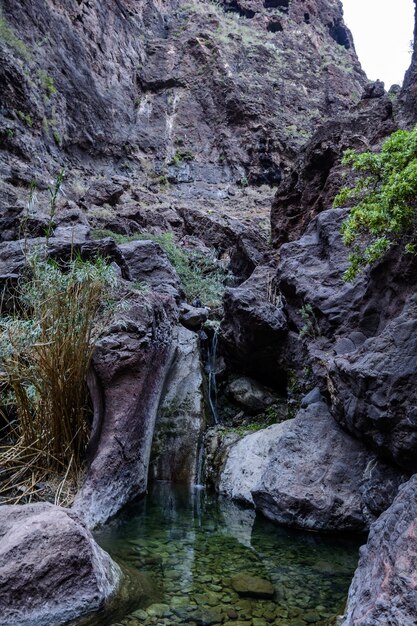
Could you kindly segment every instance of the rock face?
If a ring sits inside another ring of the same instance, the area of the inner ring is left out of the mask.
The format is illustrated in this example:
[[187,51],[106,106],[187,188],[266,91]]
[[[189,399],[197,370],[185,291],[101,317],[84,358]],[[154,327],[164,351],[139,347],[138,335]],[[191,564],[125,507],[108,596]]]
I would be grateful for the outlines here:
[[346,614],[342,622],[342,626],[384,626],[388,624],[395,626],[412,626],[416,623],[417,605],[415,590],[417,583],[416,575],[417,569],[417,552],[415,539],[417,531],[417,502],[416,498],[417,478],[413,478],[401,487],[398,495],[391,506],[371,527],[367,544],[361,550],[359,565],[350,588]]
[[417,297],[411,292],[409,298],[400,314],[389,321],[381,333],[366,340],[361,347],[348,354],[341,354],[330,360],[329,367],[329,387],[331,394],[333,411],[340,423],[356,436],[369,442],[381,455],[392,459],[399,466],[410,472],[417,471],[417,420],[415,378],[417,370]]
[[389,506],[396,494],[398,486],[407,478],[397,470],[380,462],[375,455],[341,429],[333,419],[324,403],[320,401],[300,411],[296,418],[247,436],[230,448],[220,481],[220,492],[239,500],[254,504],[256,508],[269,518],[285,525],[317,530],[365,530],[376,517]]
[[264,381],[275,388],[285,389],[286,379],[279,362],[280,349],[285,342],[288,331],[287,319],[283,311],[281,298],[275,291],[275,272],[273,268],[261,266],[254,271],[250,278],[238,287],[227,289],[224,298],[224,315],[221,326],[221,340],[222,346],[229,360],[234,366],[238,366],[244,373]]
[[408,124],[415,124],[417,119],[416,101],[417,99],[417,5],[416,0],[414,0],[415,10],[414,38],[412,59],[410,67],[405,75],[402,89],[400,94],[401,112],[403,116]]
[[[301,0],[266,6],[262,0],[239,3],[223,1],[217,5],[201,1],[185,4],[178,0],[161,3],[153,0],[77,3],[58,0],[13,2],[3,1],[4,34],[1,40],[1,84],[3,97],[1,137],[6,150],[26,160],[44,144],[54,159],[62,149],[74,159],[94,157],[119,159],[120,164],[143,160],[143,169],[149,154],[156,160],[156,175],[163,175],[176,184],[198,179],[219,182],[246,176],[255,183],[279,181],[281,168],[324,116],[344,110],[361,92],[365,79],[355,53],[350,33],[344,24],[341,3],[337,0],[313,0],[307,8]],[[107,198],[116,203],[120,192],[95,184],[87,196],[97,205]]]
[[376,82],[367,86],[359,103],[341,118],[324,123],[300,152],[294,167],[279,186],[272,205],[271,214],[272,243],[277,247],[283,243],[298,239],[305,231],[311,220],[320,212],[330,208],[335,197],[342,185],[347,184],[346,171],[339,163],[345,149],[351,148],[363,151],[371,149],[386,137],[397,129],[397,123],[395,119],[392,101],[384,91],[382,83]]
[[94,423],[90,449],[92,460],[83,485],[74,503],[74,508],[90,527],[104,522],[130,500],[146,491],[149,460],[156,416],[163,387],[174,351],[173,328],[176,312],[171,298],[150,294],[146,300],[142,295],[109,329],[106,335],[97,346],[93,359],[93,368],[90,385],[95,411]]
[[194,484],[198,478],[198,471],[199,451],[201,446],[204,429],[204,405],[202,368],[197,334],[183,328],[179,328],[174,358],[169,372],[166,379],[156,422],[150,470],[151,477],[158,480],[171,481],[177,483]]
[[23,506],[0,506],[0,611],[2,626],[54,626],[74,620],[89,612],[98,610],[117,589],[121,580],[121,570],[97,544],[75,514],[49,504],[36,504]]

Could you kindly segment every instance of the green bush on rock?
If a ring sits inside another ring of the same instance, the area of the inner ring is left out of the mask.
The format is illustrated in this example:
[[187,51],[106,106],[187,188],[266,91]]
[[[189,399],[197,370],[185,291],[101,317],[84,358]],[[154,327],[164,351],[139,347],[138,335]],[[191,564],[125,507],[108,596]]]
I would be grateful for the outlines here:
[[380,151],[359,153],[353,150],[347,150],[342,160],[343,165],[351,168],[356,176],[355,185],[343,187],[334,200],[334,207],[353,205],[349,215],[342,226],[343,242],[353,250],[349,257],[350,265],[344,276],[347,281],[353,280],[365,267],[380,259],[389,248],[395,244],[401,244],[407,253],[417,253],[417,127],[410,131],[400,130],[391,135],[383,144]]
[[96,229],[92,235],[95,240],[107,237],[111,237],[117,244],[121,244],[137,240],[152,240],[159,244],[166,254],[170,262],[177,272],[181,281],[187,299],[191,301],[197,298],[205,305],[215,307],[220,306],[224,290],[224,283],[227,272],[219,263],[213,254],[205,254],[199,251],[189,250],[181,247],[175,242],[173,233],[167,232],[157,234],[145,233],[137,233],[133,235],[121,235],[106,229]]

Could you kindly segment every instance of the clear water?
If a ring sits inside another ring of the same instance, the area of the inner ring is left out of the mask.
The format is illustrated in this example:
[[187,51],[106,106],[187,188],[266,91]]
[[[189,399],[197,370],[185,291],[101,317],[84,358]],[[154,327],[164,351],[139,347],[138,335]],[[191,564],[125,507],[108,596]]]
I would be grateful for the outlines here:
[[[143,500],[130,506],[96,534],[97,541],[120,564],[127,574],[126,582],[114,605],[85,623],[101,626],[177,625],[204,626],[226,624],[230,626],[303,626],[307,624],[326,624],[331,617],[341,611],[358,558],[360,538],[327,536],[311,533],[302,533],[279,527],[233,503],[202,491],[191,493],[185,489],[161,483],[154,486],[151,493]],[[274,599],[241,598],[231,586],[231,578],[240,572],[270,581],[275,589]]]

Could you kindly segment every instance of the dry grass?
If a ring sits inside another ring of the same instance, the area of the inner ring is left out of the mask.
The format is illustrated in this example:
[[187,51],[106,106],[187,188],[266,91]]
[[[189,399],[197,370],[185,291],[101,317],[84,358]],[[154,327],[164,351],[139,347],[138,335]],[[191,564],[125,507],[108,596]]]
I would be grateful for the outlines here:
[[67,503],[77,488],[89,433],[88,392],[86,385],[86,376],[95,342],[100,331],[97,319],[109,286],[114,279],[112,272],[103,260],[93,263],[74,260],[65,271],[52,262],[31,258],[30,263],[30,278],[23,282],[19,296],[19,316],[0,318],[0,354],[2,371],[0,377],[3,384],[3,405],[8,405],[5,433],[6,437],[0,447],[0,497],[5,501],[30,501],[35,498],[52,499],[60,503]]

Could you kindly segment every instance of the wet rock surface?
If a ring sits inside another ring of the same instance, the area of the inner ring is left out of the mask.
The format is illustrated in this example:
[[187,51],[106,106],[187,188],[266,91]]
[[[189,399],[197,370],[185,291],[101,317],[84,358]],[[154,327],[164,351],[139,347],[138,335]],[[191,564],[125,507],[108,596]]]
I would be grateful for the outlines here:
[[200,455],[203,435],[205,428],[203,376],[199,345],[198,335],[180,326],[177,334],[173,359],[165,381],[155,426],[150,472],[150,479],[169,481],[191,485],[202,480],[201,471],[202,459]]
[[263,599],[273,598],[275,592],[272,584],[267,580],[249,575],[242,573],[244,574],[238,574],[232,577],[231,581],[231,585],[238,595],[242,597],[265,598]]
[[407,626],[415,624],[417,607],[415,594],[417,554],[415,538],[417,530],[417,480],[415,476],[401,487],[397,496],[392,504],[371,527],[367,544],[361,548],[359,564],[350,589],[346,614],[342,622],[343,626],[382,626],[388,624]]
[[120,569],[97,544],[76,515],[64,509],[48,504],[38,504],[23,506],[0,506],[0,601],[1,621],[4,626],[53,626],[74,620],[87,613],[98,610],[118,589],[122,576]]
[[390,505],[401,483],[408,477],[392,467],[383,464],[359,442],[343,431],[332,418],[325,403],[320,402],[300,411],[296,418],[247,436],[231,447],[221,474],[220,491],[235,499],[254,503],[255,507],[270,519],[286,525],[317,530],[365,530]]

